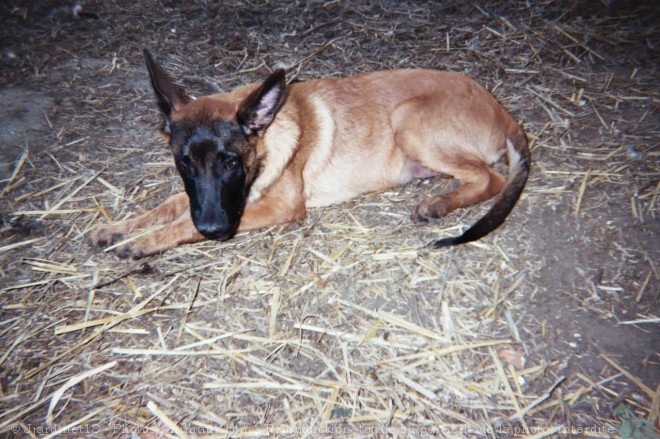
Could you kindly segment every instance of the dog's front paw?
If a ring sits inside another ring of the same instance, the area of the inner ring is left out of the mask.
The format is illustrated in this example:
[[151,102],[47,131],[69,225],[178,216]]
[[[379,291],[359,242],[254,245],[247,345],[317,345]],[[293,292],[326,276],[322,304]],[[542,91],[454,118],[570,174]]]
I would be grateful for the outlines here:
[[123,259],[140,259],[149,255],[142,246],[140,246],[138,242],[123,244],[112,251],[120,258]]
[[112,250],[119,258],[126,259],[140,259],[155,253],[152,248],[153,247],[149,239],[138,239],[138,240],[127,243],[116,248]]
[[104,226],[99,228],[91,234],[90,241],[91,245],[100,248],[105,248],[115,244],[121,240],[124,236],[123,234],[117,231],[110,226]]

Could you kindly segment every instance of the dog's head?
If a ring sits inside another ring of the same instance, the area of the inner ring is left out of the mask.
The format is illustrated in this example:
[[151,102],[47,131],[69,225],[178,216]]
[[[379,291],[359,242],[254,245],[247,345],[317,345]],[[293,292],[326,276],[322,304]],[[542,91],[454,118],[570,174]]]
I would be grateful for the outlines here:
[[257,177],[260,166],[255,147],[257,138],[262,135],[274,119],[284,100],[286,85],[284,70],[277,70],[258,87],[250,92],[221,94],[190,100],[168,77],[145,49],[144,54],[151,81],[163,118],[163,132],[168,138],[177,168],[183,180],[190,202],[192,220],[200,233],[210,239],[228,239],[236,232],[252,183]]

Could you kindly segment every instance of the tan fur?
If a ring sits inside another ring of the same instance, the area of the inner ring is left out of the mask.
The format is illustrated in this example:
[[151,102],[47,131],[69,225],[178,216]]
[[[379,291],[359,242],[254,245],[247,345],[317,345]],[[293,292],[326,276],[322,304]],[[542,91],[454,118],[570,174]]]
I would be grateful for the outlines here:
[[[326,79],[290,85],[285,103],[266,132],[256,140],[256,156],[262,158],[263,167],[253,184],[238,232],[299,220],[305,216],[307,208],[339,203],[364,193],[392,188],[410,181],[414,178],[435,175],[451,176],[460,180],[461,185],[457,190],[422,201],[412,214],[415,220],[441,217],[458,208],[487,200],[500,193],[506,182],[506,178],[489,167],[505,154],[507,140],[524,138],[521,128],[503,107],[481,86],[465,75],[419,69],[369,73],[344,79]],[[200,241],[204,238],[195,229],[190,217],[187,196],[180,194],[174,196],[153,211],[137,219],[100,228],[91,239],[96,245],[113,242],[139,229],[158,224],[171,224],[164,229],[130,243],[118,250],[119,255],[138,257],[161,252],[181,244]],[[196,118],[211,112],[215,117],[233,121],[240,103],[258,85],[250,85],[227,93],[205,97],[189,103],[173,113],[172,120]]]
[[264,167],[250,189],[250,194],[247,202],[251,204],[262,198],[264,194],[281,176],[297,149],[300,132],[300,128],[296,119],[290,115],[288,109],[282,109],[277,119],[277,123],[273,123],[266,132],[262,141],[257,144],[257,157],[263,157]]

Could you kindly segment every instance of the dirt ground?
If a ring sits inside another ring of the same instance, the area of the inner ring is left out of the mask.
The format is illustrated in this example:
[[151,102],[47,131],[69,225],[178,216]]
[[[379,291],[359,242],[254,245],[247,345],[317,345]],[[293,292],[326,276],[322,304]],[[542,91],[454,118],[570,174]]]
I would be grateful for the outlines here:
[[[660,8],[650,1],[426,2],[331,1],[257,2],[89,1],[75,15],[72,1],[6,1],[0,3],[0,435],[15,437],[317,437],[658,437],[660,409],[659,250],[658,196],[659,192]],[[290,79],[302,80],[394,68],[434,68],[467,73],[482,83],[522,122],[530,140],[534,165],[526,190],[506,224],[478,243],[435,252],[424,246],[435,238],[454,235],[484,214],[487,205],[467,209],[431,224],[413,225],[409,214],[419,200],[452,184],[442,179],[421,180],[395,190],[361,197],[343,205],[313,210],[299,223],[241,235],[226,243],[204,242],[140,261],[122,260],[88,245],[89,234],[100,224],[142,213],[182,188],[165,143],[158,133],[159,116],[141,54],[146,47],[193,97],[263,79],[273,68],[286,67]]]

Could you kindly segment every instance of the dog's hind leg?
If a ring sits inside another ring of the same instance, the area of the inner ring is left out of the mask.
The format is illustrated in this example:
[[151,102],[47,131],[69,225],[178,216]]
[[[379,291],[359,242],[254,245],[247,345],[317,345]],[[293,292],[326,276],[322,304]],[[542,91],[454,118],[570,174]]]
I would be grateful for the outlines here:
[[[524,187],[529,173],[530,157],[527,141],[521,128],[514,118],[481,86],[465,78],[459,80],[454,75],[453,80],[434,88],[427,84],[431,90],[428,95],[409,99],[394,109],[391,115],[391,123],[397,147],[412,161],[431,171],[452,176],[460,181],[460,186],[451,192],[435,196],[421,202],[416,208],[412,216],[415,221],[442,217],[454,210],[494,198],[494,202],[487,213],[460,236],[442,239],[433,243],[436,248],[445,247],[474,241],[483,237],[501,225],[514,207]],[[507,179],[490,167],[505,155],[509,166]],[[407,166],[404,170],[406,177],[424,176],[429,173],[416,174]]]
[[[478,162],[466,160],[460,160],[451,164],[444,162],[440,172],[451,175],[460,181],[460,186],[451,192],[431,197],[418,204],[412,215],[414,221],[425,221],[431,218],[440,218],[459,208],[465,207],[488,200],[498,194],[504,186],[505,178],[500,174],[492,169],[484,162]],[[424,164],[435,170],[440,166],[433,166],[433,163]]]
[[103,248],[113,245],[126,237],[135,230],[142,229],[158,225],[170,223],[178,218],[184,213],[189,211],[189,199],[186,193],[180,193],[170,197],[164,202],[149,212],[134,219],[124,221],[102,226],[95,231],[91,237],[91,243],[95,246]]
[[[489,166],[497,161],[503,154],[506,149],[506,137],[498,119],[499,115],[497,111],[481,111],[468,99],[464,102],[443,102],[444,94],[441,90],[436,98],[417,98],[409,100],[395,109],[392,114],[392,126],[394,130],[394,139],[397,146],[409,159],[418,162],[425,168],[435,173],[455,178],[460,181],[460,187],[450,192],[434,196],[421,202],[412,213],[413,220],[420,221],[442,217],[457,209],[488,200],[499,193],[504,188],[505,178]],[[469,98],[473,94],[465,92]]]
[[488,200],[498,194],[504,186],[505,182],[504,176],[492,169],[484,158],[462,146],[449,144],[440,146],[436,144],[443,140],[448,140],[446,136],[433,136],[418,130],[404,130],[397,133],[395,141],[408,158],[418,162],[424,167],[435,173],[455,178],[460,181],[460,186],[453,191],[431,197],[421,202],[415,209],[412,215],[414,221],[425,221],[431,218],[440,218],[459,208],[465,207]]

